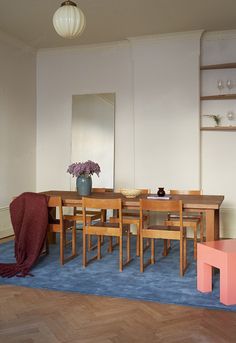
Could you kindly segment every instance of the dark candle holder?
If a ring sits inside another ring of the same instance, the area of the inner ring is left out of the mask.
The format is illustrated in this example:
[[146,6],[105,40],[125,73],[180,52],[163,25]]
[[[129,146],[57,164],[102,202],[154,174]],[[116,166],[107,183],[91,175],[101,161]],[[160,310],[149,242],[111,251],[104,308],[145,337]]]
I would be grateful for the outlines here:
[[160,197],[164,197],[165,196],[165,192],[164,187],[159,187],[157,193],[158,196]]

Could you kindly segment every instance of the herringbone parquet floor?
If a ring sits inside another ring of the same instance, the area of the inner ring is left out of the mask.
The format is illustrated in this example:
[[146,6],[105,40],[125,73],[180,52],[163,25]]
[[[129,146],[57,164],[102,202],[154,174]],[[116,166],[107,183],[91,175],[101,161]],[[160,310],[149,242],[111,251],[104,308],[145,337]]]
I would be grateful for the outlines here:
[[1,285],[0,290],[0,343],[78,343],[95,343],[142,342],[189,343],[193,342],[200,343],[236,343],[236,313],[170,305],[165,305],[156,303],[94,296],[26,288],[7,285]]

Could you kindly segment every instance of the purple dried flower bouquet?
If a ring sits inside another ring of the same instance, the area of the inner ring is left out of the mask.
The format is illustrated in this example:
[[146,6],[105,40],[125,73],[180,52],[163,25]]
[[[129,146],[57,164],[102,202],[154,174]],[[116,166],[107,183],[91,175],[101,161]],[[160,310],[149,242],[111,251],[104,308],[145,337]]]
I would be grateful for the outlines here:
[[94,174],[94,172],[98,176],[101,171],[100,166],[96,163],[90,160],[89,160],[85,162],[79,162],[73,163],[68,167],[67,171],[70,175],[71,173],[73,177],[77,177],[81,175],[89,176]]

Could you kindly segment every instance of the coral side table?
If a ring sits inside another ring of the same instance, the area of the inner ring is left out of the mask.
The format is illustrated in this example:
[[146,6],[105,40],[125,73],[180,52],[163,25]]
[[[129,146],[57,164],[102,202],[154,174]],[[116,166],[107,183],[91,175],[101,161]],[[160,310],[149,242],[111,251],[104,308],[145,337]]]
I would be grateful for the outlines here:
[[220,302],[226,305],[236,305],[236,239],[230,239],[226,240],[211,241],[197,244],[197,289],[202,292],[212,292],[212,267],[220,268]]

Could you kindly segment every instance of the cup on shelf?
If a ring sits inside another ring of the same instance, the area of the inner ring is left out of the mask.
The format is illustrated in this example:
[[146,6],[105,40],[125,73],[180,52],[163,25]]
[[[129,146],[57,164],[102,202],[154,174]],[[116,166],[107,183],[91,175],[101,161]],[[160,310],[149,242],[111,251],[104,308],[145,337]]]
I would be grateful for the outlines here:
[[224,87],[223,81],[221,80],[217,80],[217,88],[219,89],[220,95],[221,93],[221,92]]
[[227,116],[227,119],[231,122],[233,119],[234,121],[234,112],[233,111],[229,111],[226,116]]
[[226,85],[229,91],[230,92],[233,87],[233,83],[232,80],[228,79],[226,82]]

